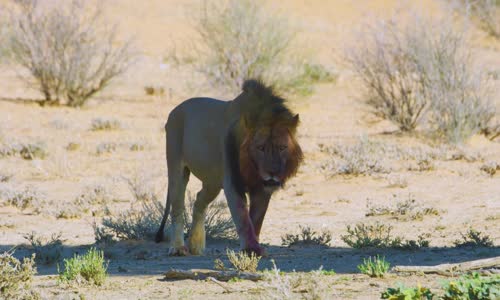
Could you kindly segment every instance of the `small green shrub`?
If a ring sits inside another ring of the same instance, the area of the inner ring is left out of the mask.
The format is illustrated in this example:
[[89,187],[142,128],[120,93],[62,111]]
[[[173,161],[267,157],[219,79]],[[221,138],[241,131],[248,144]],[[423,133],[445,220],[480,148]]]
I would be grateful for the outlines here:
[[406,287],[402,284],[395,288],[389,288],[381,294],[381,299],[398,300],[430,300],[434,299],[435,295],[428,288],[420,286],[414,287],[415,288],[410,287]]
[[332,234],[328,231],[323,231],[321,234],[313,230],[308,226],[303,227],[299,225],[301,232],[300,234],[287,234],[281,237],[283,246],[291,247],[292,246],[323,246],[328,247],[332,239]]
[[104,255],[102,251],[99,251],[92,247],[85,255],[75,255],[73,258],[64,260],[64,270],[59,271],[59,282],[67,282],[88,283],[100,286],[104,283],[107,276],[107,270],[108,264],[104,259]]
[[477,273],[474,273],[469,275],[465,275],[456,280],[448,281],[443,287],[444,291],[443,300],[481,300],[500,299],[500,275],[496,274],[491,276],[482,276]]
[[227,249],[227,255],[229,260],[233,267],[239,271],[244,272],[256,272],[261,257],[253,253],[248,254],[244,252],[239,252],[237,253],[232,250]]
[[39,236],[37,236],[35,232],[30,233],[24,236],[24,237],[31,245],[35,252],[36,256],[36,262],[43,264],[51,264],[59,260],[62,256],[63,246],[61,238],[61,233],[57,234],[53,234],[50,239],[43,238]]
[[383,277],[385,273],[389,270],[390,266],[390,264],[386,261],[384,257],[382,258],[381,259],[378,255],[372,259],[372,256],[367,259],[363,259],[363,263],[357,266],[357,267],[363,274],[367,274],[371,277]]
[[461,234],[462,236],[462,240],[456,240],[454,243],[456,247],[493,247],[493,242],[488,235],[485,236],[480,232],[472,228],[470,228],[465,234]]
[[24,257],[22,263],[8,252],[5,252],[0,255],[0,298],[5,299],[40,299],[40,296],[35,292],[31,290],[31,283],[36,272],[35,259],[35,253],[30,258]]

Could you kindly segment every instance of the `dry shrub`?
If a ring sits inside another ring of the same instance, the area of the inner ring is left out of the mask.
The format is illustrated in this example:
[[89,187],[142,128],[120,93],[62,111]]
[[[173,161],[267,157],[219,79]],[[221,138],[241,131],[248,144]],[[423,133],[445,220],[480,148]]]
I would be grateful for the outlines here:
[[263,284],[264,288],[263,299],[308,299],[313,300],[332,299],[332,291],[328,287],[323,277],[323,276],[332,273],[323,271],[321,266],[318,270],[316,270],[306,273],[293,272],[289,273],[281,272],[276,266],[274,260],[271,260],[273,267],[270,271],[265,272],[265,280]]
[[435,19],[423,16],[416,12],[412,12],[407,16],[400,12],[398,16],[383,20],[373,25],[365,24],[365,31],[360,35],[357,43],[346,50],[346,59],[356,74],[362,81],[366,92],[365,99],[376,115],[394,122],[403,131],[412,131],[425,119],[436,134],[449,142],[457,143],[487,128],[496,112],[491,102],[491,91],[488,86],[488,78],[482,68],[474,63],[471,51],[463,32],[463,28],[457,29],[452,19],[448,18]]
[[38,263],[47,264],[52,264],[60,259],[62,255],[63,247],[63,242],[61,238],[62,233],[57,234],[53,234],[49,239],[45,237],[38,236],[35,232],[25,235],[24,238],[28,241],[35,252],[35,258]]
[[493,242],[490,237],[491,236],[485,235],[483,233],[472,228],[469,228],[469,229],[465,234],[461,233],[462,239],[463,240],[456,240],[454,243],[456,247],[492,247],[494,246]]
[[236,253],[234,250],[227,249],[226,253],[230,262],[237,271],[244,272],[256,272],[261,257],[256,255],[254,252],[249,254],[244,252],[240,252]]
[[[108,242],[112,240],[150,240],[154,238],[159,227],[164,211],[164,206],[155,193],[151,183],[151,178],[144,173],[140,173],[130,178],[123,178],[127,183],[133,197],[130,209],[115,216],[104,217],[101,225],[94,224],[95,237],[97,242]],[[205,224],[206,235],[207,239],[235,239],[237,235],[233,222],[229,214],[226,202],[222,200],[216,200],[210,204],[206,211]],[[186,208],[184,211],[185,226],[184,231],[187,236],[190,231],[190,225],[192,218],[192,210],[195,198],[192,194],[188,193],[186,201]],[[165,231],[169,231],[168,225]]]
[[26,186],[22,189],[5,186],[0,191],[0,204],[13,206],[19,209],[24,210],[32,208],[34,213],[40,213],[40,209],[44,202],[44,196],[37,190],[31,186]]
[[41,299],[39,294],[31,289],[31,283],[36,272],[35,260],[34,253],[31,258],[25,257],[21,262],[6,251],[0,255],[0,294],[2,299]]
[[392,248],[406,250],[416,250],[422,248],[429,247],[430,242],[427,240],[428,234],[419,235],[417,240],[405,240],[400,237],[393,237],[391,233],[393,227],[389,225],[385,225],[378,222],[372,225],[368,225],[361,223],[356,224],[353,228],[348,225],[347,228],[347,234],[340,236],[342,240],[351,247],[358,249],[367,248]]
[[383,165],[383,162],[379,156],[381,144],[365,138],[360,138],[356,144],[351,146],[337,145],[323,149],[331,155],[331,160],[321,167],[327,172],[328,176],[333,176],[338,174],[359,176],[360,175],[370,175],[376,173],[384,173],[388,171]]
[[225,88],[228,92],[237,93],[241,91],[241,87],[244,81],[249,78],[260,78],[272,85],[280,92],[304,95],[311,94],[313,83],[334,81],[336,77],[324,67],[314,63],[305,54],[293,52],[291,45],[296,34],[291,27],[287,18],[276,13],[270,13],[265,1],[237,0],[227,1],[204,1],[201,14],[195,19],[195,29],[198,39],[191,47],[192,55],[188,58],[179,58],[175,53],[169,58],[177,63],[192,64],[197,71],[207,78],[210,84],[218,88]]
[[300,226],[301,233],[297,234],[287,234],[281,237],[283,246],[291,247],[292,246],[319,246],[328,247],[332,239],[331,232],[325,230],[320,233],[313,230],[308,226]]
[[434,208],[430,207],[423,207],[417,203],[413,195],[410,193],[406,199],[398,199],[397,195],[393,194],[393,198],[390,202],[396,203],[394,205],[388,206],[376,206],[371,203],[369,199],[367,199],[367,213],[364,215],[368,217],[372,216],[376,216],[389,215],[395,219],[404,221],[415,220],[423,220],[424,216],[431,215],[437,216],[440,214],[438,210]]
[[115,130],[123,128],[122,127],[121,122],[117,120],[113,119],[95,118],[91,121],[91,125],[90,130],[95,131]]
[[120,43],[117,35],[115,26],[109,26],[103,18],[101,6],[91,6],[85,1],[80,0],[60,2],[44,0],[24,0],[15,2],[19,5],[11,11],[11,20],[12,28],[11,47],[15,61],[30,72],[33,78],[25,78],[26,82],[37,89],[43,94],[45,103],[60,104],[66,104],[70,106],[82,106],[86,100],[109,85],[112,79],[124,73],[130,65],[133,57],[130,42]]
[[468,16],[471,16],[474,20],[478,22],[483,29],[489,34],[497,39],[500,39],[500,1],[496,0],[459,0],[455,1],[459,6],[459,10]]

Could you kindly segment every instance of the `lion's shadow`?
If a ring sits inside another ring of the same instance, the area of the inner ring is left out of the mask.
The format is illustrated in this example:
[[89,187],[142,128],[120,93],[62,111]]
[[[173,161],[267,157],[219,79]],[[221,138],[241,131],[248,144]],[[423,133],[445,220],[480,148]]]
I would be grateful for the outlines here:
[[[291,248],[269,245],[267,249],[269,255],[261,260],[259,269],[272,269],[274,264],[282,271],[288,272],[295,271],[309,271],[316,270],[321,267],[326,270],[333,270],[338,274],[358,272],[357,267],[366,257],[378,255],[384,257],[392,265],[411,265],[424,266],[448,263],[455,263],[484,258],[496,257],[500,256],[500,247],[461,248],[435,247],[413,251],[389,249],[366,249],[362,250],[338,247],[303,247]],[[103,247],[105,256],[109,261],[108,272],[113,276],[160,275],[171,268],[184,269],[213,269],[215,258],[220,258],[225,264],[230,265],[226,255],[226,248],[238,249],[238,245],[234,242],[208,242],[206,254],[202,256],[172,257],[168,256],[168,247],[166,243],[157,244],[149,241],[138,241],[136,242],[120,242]],[[57,263],[60,269],[64,265],[62,259],[71,257],[75,254],[85,253],[92,245],[63,245],[61,259],[57,262],[50,265],[37,264],[38,274],[43,275],[50,275],[57,274]],[[19,244],[13,255],[18,258],[30,256],[33,250]],[[12,249],[12,245],[0,245],[0,253]]]

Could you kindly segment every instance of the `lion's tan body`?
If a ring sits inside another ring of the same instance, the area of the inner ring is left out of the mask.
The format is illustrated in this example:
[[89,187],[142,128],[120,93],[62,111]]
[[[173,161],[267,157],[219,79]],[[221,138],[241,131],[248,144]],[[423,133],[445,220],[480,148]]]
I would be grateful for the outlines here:
[[[173,255],[202,254],[205,247],[205,236],[204,223],[206,207],[219,193],[222,188],[225,193],[232,216],[239,234],[242,248],[253,250],[258,247],[258,237],[268,202],[273,190],[266,189],[262,187],[251,188],[243,182],[243,177],[240,173],[239,160],[240,156],[238,152],[245,136],[247,130],[243,121],[258,115],[259,108],[251,108],[255,104],[250,101],[257,96],[251,92],[243,93],[232,101],[222,101],[210,98],[193,98],[185,101],[178,106],[170,113],[166,126],[166,145],[169,183],[166,208],[161,227],[157,235],[157,242],[163,238],[163,228],[171,205],[172,211],[172,235],[170,253]],[[185,188],[191,173],[202,181],[203,188],[198,194],[194,205],[192,230],[188,242],[189,247],[184,247],[184,221],[183,217]],[[253,212],[248,210],[246,200],[246,193],[250,194],[250,201],[254,203]],[[257,110],[257,115],[253,114],[243,118],[244,112],[249,110]],[[257,83],[257,88],[264,88],[260,83],[251,81],[249,85]],[[287,119],[290,113],[287,109]]]

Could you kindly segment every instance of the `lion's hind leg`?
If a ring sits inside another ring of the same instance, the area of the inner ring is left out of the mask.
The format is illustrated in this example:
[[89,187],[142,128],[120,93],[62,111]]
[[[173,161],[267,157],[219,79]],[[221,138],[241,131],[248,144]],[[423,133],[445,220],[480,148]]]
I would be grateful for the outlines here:
[[206,210],[208,206],[216,197],[220,193],[220,188],[204,184],[201,190],[197,194],[196,200],[194,204],[193,211],[193,219],[192,228],[188,244],[190,253],[194,255],[202,255],[204,251],[206,243],[205,226],[205,222]]
[[187,184],[189,179],[190,171],[185,167],[180,170],[175,170],[178,168],[173,168],[169,169],[168,197],[171,197],[172,205],[172,210],[171,215],[172,225],[171,235],[172,235],[170,248],[169,251],[169,255],[176,256],[181,255],[181,256],[189,254],[187,248],[184,243],[184,227],[185,221],[184,217],[185,203],[185,193]]

